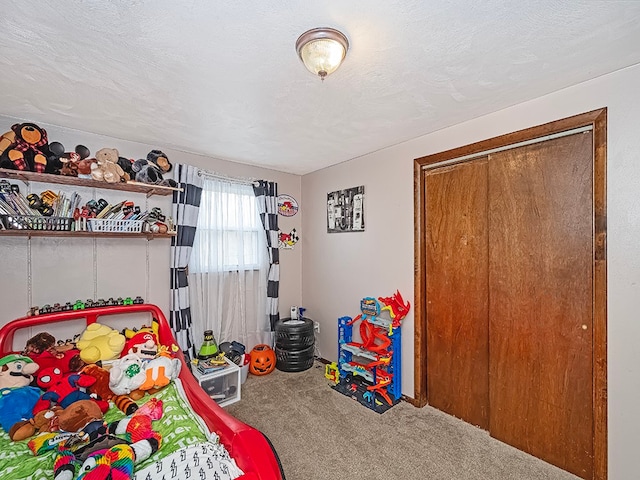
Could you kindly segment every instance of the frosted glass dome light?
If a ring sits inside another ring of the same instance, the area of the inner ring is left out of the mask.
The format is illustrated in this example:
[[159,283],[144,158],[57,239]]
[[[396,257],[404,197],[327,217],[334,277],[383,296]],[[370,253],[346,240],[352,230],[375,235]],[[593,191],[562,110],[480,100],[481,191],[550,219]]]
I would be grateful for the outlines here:
[[345,35],[337,30],[330,28],[316,28],[303,33],[296,42],[296,48],[298,55],[307,69],[312,73],[319,76],[323,80],[328,75],[334,72],[340,65],[345,57],[349,47],[349,42]]

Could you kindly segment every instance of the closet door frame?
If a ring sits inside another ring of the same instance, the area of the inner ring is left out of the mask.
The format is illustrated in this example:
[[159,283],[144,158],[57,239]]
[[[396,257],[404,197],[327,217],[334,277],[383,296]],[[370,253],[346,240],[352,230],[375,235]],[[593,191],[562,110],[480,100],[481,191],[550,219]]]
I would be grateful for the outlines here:
[[594,479],[603,480],[607,479],[607,274],[606,251],[606,168],[607,146],[607,108],[593,111],[507,134],[443,152],[418,158],[414,160],[414,309],[415,324],[414,345],[414,398],[410,401],[419,408],[427,404],[427,316],[425,271],[426,267],[426,251],[425,184],[426,180],[425,169],[434,164],[465,157],[461,162],[474,160],[476,154],[584,127],[591,127],[593,132],[593,229],[592,234],[594,248],[593,253],[593,414],[594,429],[593,433]]

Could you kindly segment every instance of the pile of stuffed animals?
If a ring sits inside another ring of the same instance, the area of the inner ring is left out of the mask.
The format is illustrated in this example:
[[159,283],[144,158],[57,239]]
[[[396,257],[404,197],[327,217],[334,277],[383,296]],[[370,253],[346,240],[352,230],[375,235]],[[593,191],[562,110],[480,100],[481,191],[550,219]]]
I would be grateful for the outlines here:
[[[34,454],[56,449],[55,480],[74,479],[75,469],[89,458],[93,458],[93,465],[98,469],[94,454],[105,455],[105,448],[110,451],[109,458],[117,458],[120,464],[128,458],[132,470],[135,460],[142,460],[158,449],[161,438],[151,427],[151,421],[162,417],[162,401],[153,398],[139,406],[135,401],[142,400],[145,395],[152,395],[175,379],[180,371],[181,361],[173,356],[177,347],[170,348],[159,343],[157,321],[149,327],[121,332],[99,323],[90,324],[76,341],[56,342],[54,336],[43,332],[32,337],[21,354],[9,354],[0,359],[0,425],[14,442],[31,438],[29,445]],[[127,415],[124,421],[106,425],[103,418],[111,403]],[[109,445],[110,433],[133,433],[132,443],[120,441]]]
[[150,184],[177,187],[176,181],[165,177],[172,169],[172,165],[166,155],[161,150],[151,150],[145,159],[132,160],[121,156],[116,148],[103,148],[97,151],[94,157],[90,158],[90,149],[78,144],[73,152],[66,152],[64,146],[58,142],[49,143],[46,130],[33,123],[13,124],[11,130],[0,136],[0,168],[63,175],[113,183],[133,181]]

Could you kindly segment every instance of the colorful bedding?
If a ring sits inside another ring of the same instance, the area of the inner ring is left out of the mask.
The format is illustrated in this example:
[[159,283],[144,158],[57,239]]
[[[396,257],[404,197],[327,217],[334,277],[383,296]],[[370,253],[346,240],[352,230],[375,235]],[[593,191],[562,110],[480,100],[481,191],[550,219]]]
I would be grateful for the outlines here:
[[[136,480],[142,480],[160,478],[191,478],[195,477],[201,480],[213,479],[226,480],[237,478],[242,472],[219,443],[216,434],[207,434],[203,420],[190,409],[183,391],[181,382],[177,380],[153,396],[163,401],[163,418],[153,422],[153,428],[162,434],[162,444],[160,450],[136,467]],[[36,457],[27,446],[28,441],[12,442],[4,431],[0,429],[0,470],[3,478],[15,480],[52,480],[54,452],[50,452]],[[111,422],[123,418],[124,414],[112,406],[105,415],[105,422]],[[137,402],[140,406],[152,397],[147,396]]]

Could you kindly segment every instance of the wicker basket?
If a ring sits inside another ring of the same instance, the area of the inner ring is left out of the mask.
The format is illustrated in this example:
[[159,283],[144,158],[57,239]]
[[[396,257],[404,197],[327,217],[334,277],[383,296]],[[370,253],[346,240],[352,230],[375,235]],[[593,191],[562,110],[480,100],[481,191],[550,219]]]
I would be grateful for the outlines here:
[[71,217],[40,216],[18,215],[0,215],[3,226],[9,230],[33,230],[56,231],[70,231],[74,221]]
[[103,219],[89,219],[88,222],[89,226],[88,230],[95,232],[106,232],[129,233],[141,233],[144,222],[143,220],[125,220]]

